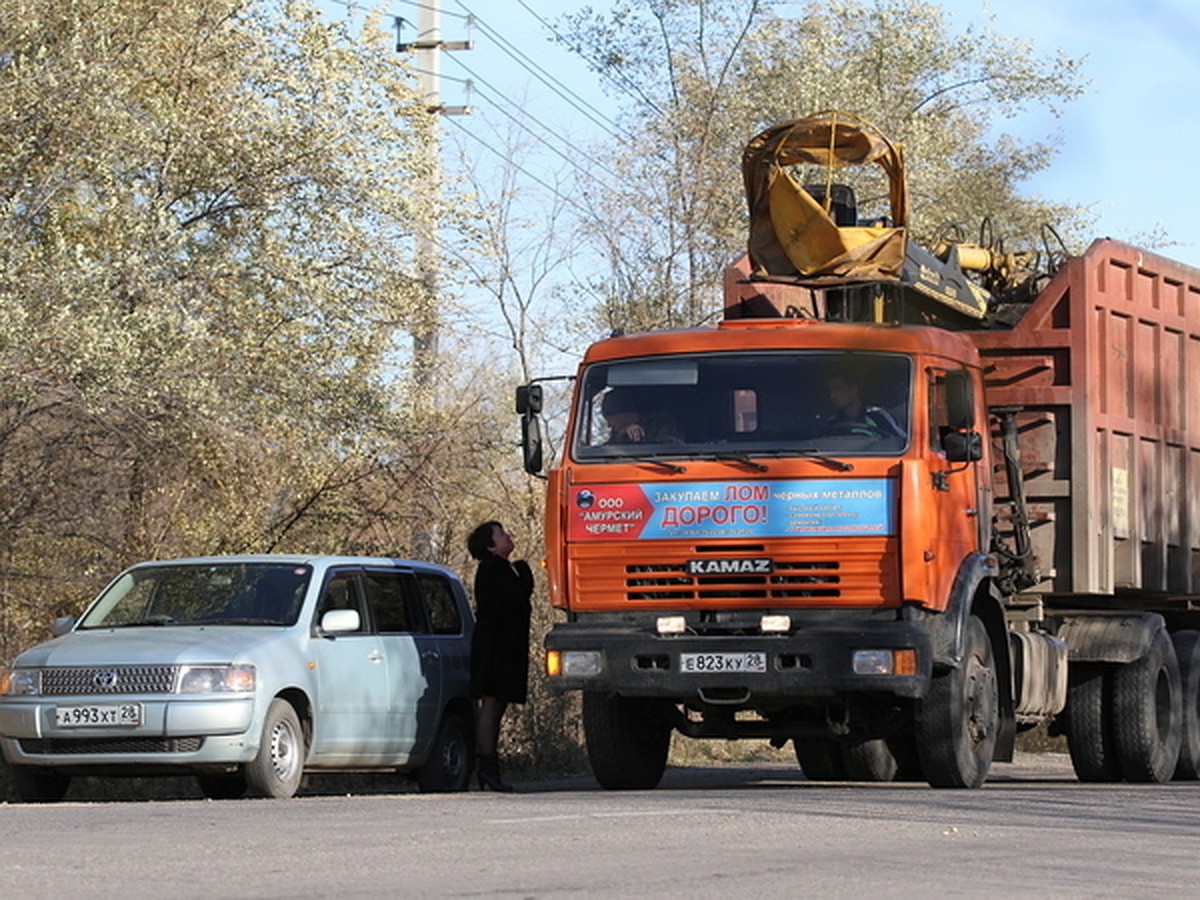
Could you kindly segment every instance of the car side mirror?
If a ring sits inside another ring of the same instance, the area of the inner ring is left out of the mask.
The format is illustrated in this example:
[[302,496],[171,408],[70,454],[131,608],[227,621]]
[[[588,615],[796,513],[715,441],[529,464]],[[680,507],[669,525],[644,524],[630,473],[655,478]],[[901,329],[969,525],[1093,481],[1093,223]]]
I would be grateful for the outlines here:
[[54,637],[62,636],[70,632],[74,627],[77,621],[75,617],[59,617],[55,618],[51,626],[51,632]]
[[321,618],[320,627],[323,632],[331,634],[347,633],[359,631],[361,627],[361,619],[358,611],[351,609],[336,609],[326,612]]

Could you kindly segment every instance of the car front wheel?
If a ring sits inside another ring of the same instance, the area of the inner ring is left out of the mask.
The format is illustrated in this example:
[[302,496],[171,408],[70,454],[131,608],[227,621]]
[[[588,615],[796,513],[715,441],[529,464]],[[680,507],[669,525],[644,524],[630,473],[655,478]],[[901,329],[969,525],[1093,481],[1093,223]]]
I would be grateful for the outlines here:
[[305,737],[298,717],[292,705],[280,698],[274,698],[269,707],[265,719],[258,755],[245,767],[245,779],[252,796],[275,798],[290,798],[296,793],[301,782],[306,754]]

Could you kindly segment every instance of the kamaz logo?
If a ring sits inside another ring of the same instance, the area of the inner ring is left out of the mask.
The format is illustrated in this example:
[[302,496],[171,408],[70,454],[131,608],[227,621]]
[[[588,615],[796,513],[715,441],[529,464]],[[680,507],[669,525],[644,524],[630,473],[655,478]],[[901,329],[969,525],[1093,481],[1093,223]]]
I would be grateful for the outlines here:
[[687,565],[687,573],[691,575],[767,574],[773,572],[773,561],[768,558],[751,558],[747,559],[712,559],[690,560]]

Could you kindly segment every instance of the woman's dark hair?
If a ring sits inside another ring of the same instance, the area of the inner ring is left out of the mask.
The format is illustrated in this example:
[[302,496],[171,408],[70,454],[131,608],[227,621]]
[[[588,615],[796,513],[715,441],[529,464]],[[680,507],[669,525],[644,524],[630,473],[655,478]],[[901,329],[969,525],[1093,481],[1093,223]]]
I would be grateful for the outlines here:
[[470,534],[467,539],[467,547],[470,554],[475,560],[482,560],[487,557],[493,544],[495,527],[503,527],[502,523],[493,520],[485,522],[477,526]]

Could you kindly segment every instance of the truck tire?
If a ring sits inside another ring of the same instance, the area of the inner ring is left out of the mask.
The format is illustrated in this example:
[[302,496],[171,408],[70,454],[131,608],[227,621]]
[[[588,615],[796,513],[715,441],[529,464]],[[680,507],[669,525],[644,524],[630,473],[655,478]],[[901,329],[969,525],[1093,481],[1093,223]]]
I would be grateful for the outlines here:
[[892,782],[910,782],[924,780],[917,749],[913,727],[909,725],[887,738],[867,740],[842,744],[842,751],[847,777],[857,781]]
[[1113,730],[1117,754],[1124,777],[1130,782],[1163,783],[1170,781],[1176,769],[1182,738],[1182,712],[1180,670],[1173,645],[1165,629],[1159,629],[1143,658],[1118,666],[1113,675]]
[[588,756],[594,776],[603,788],[610,790],[642,790],[656,787],[664,772],[670,744],[671,727],[664,701],[646,698],[634,698],[596,692],[585,692],[583,696],[583,718]]
[[966,625],[963,659],[957,667],[934,675],[927,697],[917,706],[916,727],[918,754],[926,780],[933,787],[973,788],[981,786],[987,778],[999,731],[999,695],[992,648],[982,621],[972,614]]
[[1077,777],[1081,782],[1098,783],[1113,783],[1121,780],[1121,768],[1117,757],[1112,727],[1111,696],[1111,667],[1098,665],[1075,664],[1070,666],[1065,722],[1069,753]]
[[1176,632],[1172,637],[1180,670],[1182,711],[1182,741],[1174,776],[1175,780],[1195,780],[1200,777],[1200,632],[1192,630]]
[[846,765],[839,745],[835,741],[826,739],[800,740],[793,740],[796,759],[808,781],[839,781],[847,779]]

